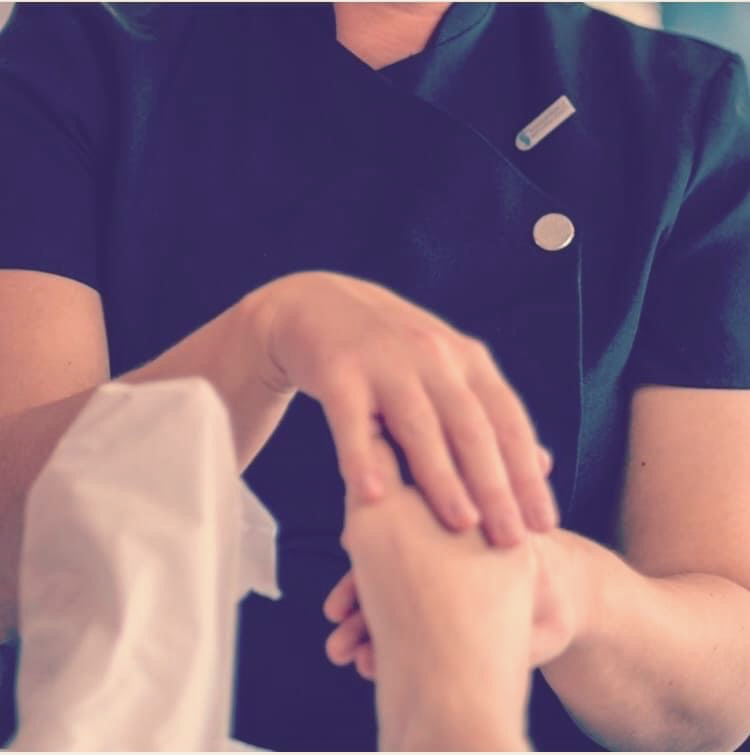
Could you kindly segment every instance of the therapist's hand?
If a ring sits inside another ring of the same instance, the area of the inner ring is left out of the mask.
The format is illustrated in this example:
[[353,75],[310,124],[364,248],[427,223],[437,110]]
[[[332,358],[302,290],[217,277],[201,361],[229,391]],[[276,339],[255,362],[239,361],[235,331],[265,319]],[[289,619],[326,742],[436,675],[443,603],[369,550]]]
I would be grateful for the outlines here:
[[534,429],[520,399],[498,369],[487,349],[479,342],[460,333],[440,319],[375,284],[335,274],[314,272],[293,274],[267,285],[266,330],[269,355],[278,373],[274,379],[279,390],[299,389],[322,403],[336,446],[340,470],[348,490],[364,501],[378,501],[388,490],[373,449],[384,427],[403,451],[417,486],[445,525],[460,530],[480,521],[491,543],[508,546],[521,541],[527,528],[542,532],[555,526],[557,513],[546,477],[551,465],[549,456],[538,444]]

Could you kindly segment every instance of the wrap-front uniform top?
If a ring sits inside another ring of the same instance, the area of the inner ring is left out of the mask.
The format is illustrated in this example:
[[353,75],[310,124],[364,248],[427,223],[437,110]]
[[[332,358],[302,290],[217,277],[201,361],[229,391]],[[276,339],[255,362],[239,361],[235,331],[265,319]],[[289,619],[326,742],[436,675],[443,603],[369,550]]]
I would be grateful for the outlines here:
[[[136,18],[130,33],[102,5],[19,5],[0,37],[0,267],[46,271],[95,287],[103,302],[113,376],[152,359],[253,289],[290,271],[325,269],[378,281],[485,341],[527,405],[543,442],[555,455],[552,482],[565,526],[606,544],[614,544],[632,391],[645,384],[725,388],[750,388],[750,99],[740,58],[703,42],[636,27],[581,5],[454,4],[422,52],[376,72],[337,43],[330,5],[155,5]],[[246,472],[247,481],[280,521],[280,602],[253,595],[242,604],[234,734],[264,748],[299,750],[356,750],[376,747],[372,685],[325,660],[322,599],[349,565],[339,543],[344,495],[331,440],[319,405],[299,395],[275,435]],[[538,674],[531,701],[531,734],[539,749],[590,749],[598,747],[580,732]],[[539,246],[532,229],[550,214],[561,214],[574,238],[557,252]],[[565,118],[538,140],[525,128],[564,95],[570,105]]]

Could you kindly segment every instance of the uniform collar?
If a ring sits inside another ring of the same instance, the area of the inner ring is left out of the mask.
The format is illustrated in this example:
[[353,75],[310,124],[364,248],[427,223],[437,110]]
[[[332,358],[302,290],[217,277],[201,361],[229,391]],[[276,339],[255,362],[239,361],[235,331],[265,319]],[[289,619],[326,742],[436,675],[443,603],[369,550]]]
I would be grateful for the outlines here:
[[492,8],[492,3],[462,2],[454,2],[443,16],[426,48],[443,45],[469,32],[483,21]]

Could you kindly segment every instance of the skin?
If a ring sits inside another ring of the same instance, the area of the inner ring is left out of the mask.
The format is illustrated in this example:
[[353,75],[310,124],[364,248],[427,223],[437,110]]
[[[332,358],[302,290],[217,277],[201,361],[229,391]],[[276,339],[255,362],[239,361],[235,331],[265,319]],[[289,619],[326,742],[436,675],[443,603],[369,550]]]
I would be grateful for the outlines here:
[[[750,720],[745,703],[750,693],[750,553],[745,542],[750,526],[750,391],[644,386],[633,395],[626,482],[621,505],[621,544],[617,554],[573,533],[557,530],[535,540],[547,588],[543,621],[535,621],[536,644],[561,652],[556,660],[541,664],[545,676],[570,711],[593,737],[612,749],[735,749],[750,733]],[[429,8],[421,17],[402,11],[388,41],[386,18],[398,15],[398,3],[381,10],[379,31],[368,32],[377,9],[348,7],[346,25],[360,30],[343,38],[355,41],[355,53],[375,67],[411,54],[408,43],[394,51],[394,40],[417,34],[413,27],[420,25],[426,40]],[[373,672],[364,623],[359,641],[340,645],[333,638],[334,660],[357,658],[357,665],[366,676]],[[348,576],[331,598],[350,608],[356,604],[356,591]]]
[[[224,400],[232,417],[239,469],[245,469],[273,431],[297,389],[320,401],[330,424],[346,489],[372,502],[389,493],[373,457],[382,422],[404,450],[419,487],[427,493],[435,512],[449,528],[460,529],[480,521],[488,538],[496,544],[513,545],[525,537],[526,526],[543,531],[555,523],[554,503],[542,469],[534,430],[521,403],[497,369],[485,348],[431,315],[378,286],[338,275],[315,272],[289,275],[251,293],[152,362],[119,378],[128,383],[193,375],[207,378]],[[0,320],[0,392],[3,402],[0,424],[0,614],[6,633],[15,627],[16,583],[25,494],[60,436],[71,423],[92,392],[81,388],[108,379],[105,330],[98,294],[82,284],[56,276],[26,271],[1,271],[0,286],[3,316]],[[305,314],[316,311],[314,325]]]
[[[626,749],[733,749],[750,731],[745,703],[750,666],[746,627],[750,626],[750,554],[741,535],[750,527],[747,493],[750,488],[750,399],[749,392],[646,387],[634,393],[622,520],[622,557],[579,536],[559,530],[533,539],[542,573],[534,617],[534,635],[547,636],[548,652],[534,657],[561,699],[592,735],[604,743]],[[399,428],[399,441],[410,449],[421,490],[447,490],[427,499],[442,521],[450,522],[455,500],[463,511],[470,495],[483,514],[489,538],[498,543],[518,543],[539,512],[550,512],[532,426],[499,373],[488,371],[486,352],[428,317],[356,283],[315,273],[276,282],[248,296],[150,364],[122,378],[133,382],[196,374],[212,382],[232,414],[239,468],[244,468],[276,426],[296,388],[321,400],[332,424],[348,492],[366,499],[389,496],[385,481],[373,473],[377,435],[373,407]],[[54,446],[89,397],[91,387],[110,379],[99,294],[74,281],[34,272],[2,271],[0,277],[0,620],[6,629],[14,627],[18,552],[25,493]],[[409,394],[405,397],[358,347],[372,337],[408,360]],[[336,339],[316,332],[304,358],[297,352],[303,330],[294,301],[328,308]],[[352,403],[341,409],[321,372],[332,355],[356,375]],[[432,418],[432,432],[421,436],[398,412],[418,393]],[[413,49],[413,43],[385,52],[375,39],[368,53],[366,28],[354,53],[376,65]],[[448,452],[443,420],[471,459],[479,448],[486,467],[463,469]],[[475,417],[479,404],[482,423],[458,430],[450,410],[458,391]],[[348,321],[351,310],[359,313],[357,338],[339,338],[338,324]],[[355,430],[349,432],[343,419],[348,413]],[[441,374],[440,387],[428,381]]]
[[[348,495],[346,526],[343,541],[351,557],[378,662],[376,698],[380,749],[388,751],[453,750],[528,750],[524,732],[525,704],[529,683],[530,633],[537,568],[535,554],[529,541],[509,549],[490,548],[476,528],[461,534],[449,533],[430,513],[417,489],[402,486],[392,452],[382,443],[383,469],[392,481],[392,492],[378,507],[365,504]],[[476,607],[482,605],[482,621],[475,621]]]
[[450,3],[338,3],[334,4],[338,41],[371,67],[378,69],[420,52],[424,48]]
[[[622,546],[618,554],[574,533],[559,529],[533,538],[541,576],[537,586],[537,604],[531,642],[542,649],[531,657],[568,709],[588,733],[609,749],[644,750],[733,750],[749,736],[750,724],[746,703],[750,690],[750,570],[744,536],[750,526],[747,492],[750,488],[750,396],[747,391],[701,390],[649,387],[634,396],[629,458],[621,518]],[[326,600],[327,616],[342,623],[328,642],[329,658],[339,665],[355,661],[361,674],[369,678],[376,672],[368,627],[358,608],[357,587],[347,575]]]

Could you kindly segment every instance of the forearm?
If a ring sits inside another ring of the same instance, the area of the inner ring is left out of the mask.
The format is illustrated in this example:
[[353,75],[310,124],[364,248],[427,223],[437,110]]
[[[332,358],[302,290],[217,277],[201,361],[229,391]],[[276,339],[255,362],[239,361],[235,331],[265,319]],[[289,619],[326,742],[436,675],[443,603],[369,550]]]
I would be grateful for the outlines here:
[[[449,707],[442,701],[425,703],[422,713],[413,713],[409,718],[407,728],[397,741],[381,741],[380,749],[385,751],[418,752],[432,751],[437,752],[463,751],[470,752],[505,751],[528,751],[530,747],[528,740],[520,733],[516,716],[506,714],[504,707],[505,701],[494,701],[494,705],[488,706],[485,698],[480,705],[472,706],[465,703],[458,707]],[[515,708],[515,700],[510,704]]]
[[[526,709],[529,685],[528,663],[531,607],[531,590],[526,587],[516,590],[509,588],[503,601],[507,619],[502,628],[495,636],[495,648],[480,654],[484,663],[483,673],[477,671],[477,647],[455,630],[446,635],[445,642],[452,647],[443,650],[427,647],[413,648],[412,655],[419,654],[427,661],[426,670],[417,671],[400,657],[401,662],[396,669],[389,668],[388,658],[380,660],[377,695],[380,730],[380,749],[388,751],[524,751],[530,749],[526,735]],[[445,662],[449,657],[457,660],[457,666]]]
[[248,295],[235,305],[199,329],[151,362],[118,378],[120,382],[135,383],[195,376],[204,378],[213,386],[228,408],[237,452],[239,470],[244,470],[264,445],[278,424],[295,393],[268,358],[264,334],[270,310],[266,305],[266,288],[261,288]]
[[90,389],[60,401],[47,404],[13,415],[0,418],[0,641],[4,640],[16,627],[16,607],[18,568],[23,520],[23,508],[27,492],[60,438],[87,402],[94,389]]
[[[243,470],[261,448],[281,418],[293,394],[278,382],[278,377],[268,363],[259,341],[253,319],[262,316],[257,305],[261,298],[251,295],[195,332],[153,361],[120,377],[118,381],[130,383],[198,376],[208,380],[227,404],[232,422],[238,456],[238,468]],[[28,491],[58,442],[85,406],[95,389],[91,388],[61,400],[44,404],[0,418],[0,640],[16,626],[17,585],[24,502]]]
[[732,750],[750,734],[750,715],[745,702],[750,694],[750,646],[747,630],[750,625],[750,592],[722,577],[700,574],[687,574],[655,579],[641,575],[613,553],[572,533],[560,532],[553,536],[562,539],[579,565],[580,573],[588,576],[591,599],[586,610],[583,629],[568,651],[543,669],[545,677],[577,721],[596,739],[612,749],[641,750]]

